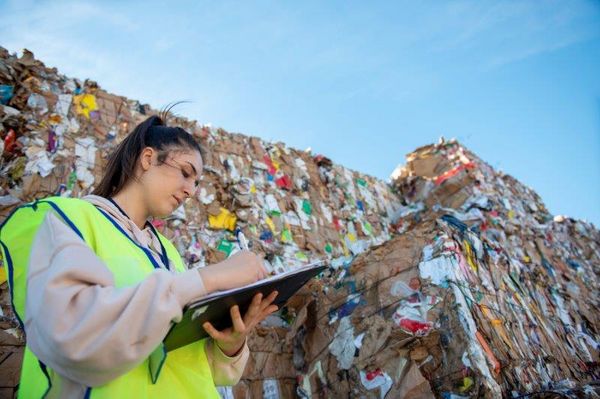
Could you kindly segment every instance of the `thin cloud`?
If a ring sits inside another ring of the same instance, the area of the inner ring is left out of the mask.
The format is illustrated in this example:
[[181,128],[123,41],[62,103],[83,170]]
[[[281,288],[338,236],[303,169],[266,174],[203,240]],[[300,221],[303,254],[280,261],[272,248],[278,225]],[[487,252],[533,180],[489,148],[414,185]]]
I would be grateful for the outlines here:
[[437,27],[435,36],[424,39],[421,44],[435,53],[460,54],[487,69],[491,69],[573,45],[600,36],[598,25],[591,22],[600,17],[599,9],[590,3],[578,1],[566,2],[543,2],[531,1],[484,3],[466,2],[452,3],[435,13],[436,22],[431,24]]

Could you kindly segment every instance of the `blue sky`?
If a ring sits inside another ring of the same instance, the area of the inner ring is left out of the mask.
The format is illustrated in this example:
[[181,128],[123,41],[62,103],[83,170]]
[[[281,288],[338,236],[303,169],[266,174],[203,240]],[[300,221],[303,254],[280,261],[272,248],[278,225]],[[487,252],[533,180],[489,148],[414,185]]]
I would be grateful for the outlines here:
[[552,213],[587,219],[600,227],[600,1],[417,1],[361,2],[357,1],[135,2],[37,2],[0,0],[0,45],[15,53],[28,48],[49,66],[55,66],[67,76],[95,79],[106,90],[160,107],[179,99],[193,102],[179,107],[177,113],[233,131],[282,142],[302,150],[309,147],[348,167],[386,179],[407,153],[442,136],[457,138],[493,166],[507,172],[538,192]]

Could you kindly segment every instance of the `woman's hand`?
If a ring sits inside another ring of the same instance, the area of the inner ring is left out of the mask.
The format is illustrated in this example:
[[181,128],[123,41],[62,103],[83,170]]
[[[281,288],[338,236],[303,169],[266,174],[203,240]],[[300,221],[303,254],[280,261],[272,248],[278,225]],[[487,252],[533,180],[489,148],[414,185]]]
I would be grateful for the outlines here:
[[206,322],[202,325],[205,330],[215,341],[224,354],[231,357],[237,354],[241,349],[245,342],[247,336],[255,326],[263,320],[269,315],[277,310],[277,306],[272,304],[278,293],[275,291],[263,300],[261,292],[255,295],[247,311],[242,319],[239,308],[237,305],[230,308],[230,312],[233,326],[221,331],[216,330],[210,322]]
[[255,282],[266,277],[268,273],[261,258],[252,252],[245,250],[239,252],[222,262],[198,269],[204,283],[207,293],[222,290],[237,288]]

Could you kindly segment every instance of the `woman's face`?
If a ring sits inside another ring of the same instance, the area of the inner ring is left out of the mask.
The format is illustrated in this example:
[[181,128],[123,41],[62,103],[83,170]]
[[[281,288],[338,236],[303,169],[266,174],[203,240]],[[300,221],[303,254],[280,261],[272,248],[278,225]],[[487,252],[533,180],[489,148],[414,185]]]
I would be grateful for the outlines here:
[[154,150],[147,147],[142,154],[141,160],[144,171],[140,179],[149,214],[156,217],[164,217],[169,215],[187,199],[195,195],[203,166],[202,158],[199,152],[190,149],[172,150],[168,153],[163,163],[158,162],[158,153]]

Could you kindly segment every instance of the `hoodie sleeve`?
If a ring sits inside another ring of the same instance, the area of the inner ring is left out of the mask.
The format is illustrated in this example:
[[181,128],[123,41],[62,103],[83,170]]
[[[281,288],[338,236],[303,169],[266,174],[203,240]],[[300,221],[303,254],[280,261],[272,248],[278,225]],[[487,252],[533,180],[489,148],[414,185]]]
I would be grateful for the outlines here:
[[[66,378],[90,386],[99,386],[129,371],[145,359],[157,347],[169,330],[171,322],[181,321],[183,307],[190,301],[206,294],[202,279],[197,270],[191,270],[178,274],[158,269],[136,285],[122,288],[115,288],[112,273],[90,247],[55,215],[49,211],[33,242],[28,273],[25,327],[28,345],[40,360]],[[237,360],[219,359],[210,363],[216,368],[225,363],[234,364]],[[240,360],[236,363],[246,363]]]
[[212,373],[213,378],[215,385],[226,386],[232,386],[238,383],[242,376],[247,362],[249,358],[250,352],[246,342],[239,353],[232,357],[227,356],[211,338],[207,343],[206,348],[206,354]]

